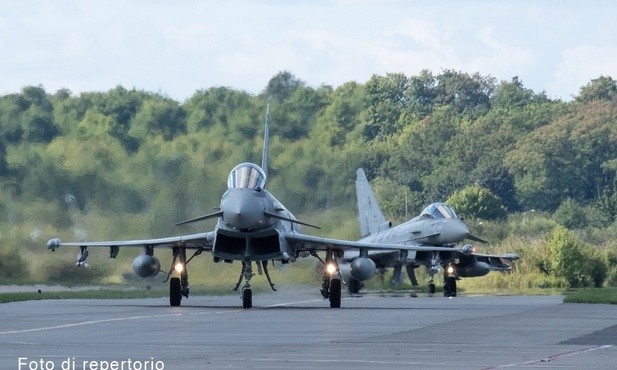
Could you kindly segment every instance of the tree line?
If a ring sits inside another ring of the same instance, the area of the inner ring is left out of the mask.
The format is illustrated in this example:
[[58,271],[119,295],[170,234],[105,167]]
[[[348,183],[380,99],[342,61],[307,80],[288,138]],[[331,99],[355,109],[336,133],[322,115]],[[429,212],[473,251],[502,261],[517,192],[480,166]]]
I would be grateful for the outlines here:
[[216,208],[225,188],[227,172],[236,164],[245,161],[260,163],[266,104],[271,104],[270,189],[297,215],[319,220],[325,210],[345,209],[345,216],[335,215],[339,226],[326,231],[335,236],[354,234],[340,229],[351,228],[355,220],[355,169],[363,166],[388,218],[399,222],[431,202],[448,200],[458,213],[469,219],[499,220],[531,210],[555,214],[566,228],[609,227],[617,215],[616,175],[617,169],[617,82],[610,77],[600,76],[581,87],[577,96],[567,102],[527,88],[517,76],[508,81],[446,69],[438,74],[426,70],[413,77],[398,72],[372,76],[366,83],[349,82],[335,88],[327,85],[312,87],[286,70],[274,75],[260,94],[255,95],[222,86],[199,90],[182,103],[161,94],[118,86],[106,92],[72,92],[66,88],[50,93],[42,86],[26,86],[18,93],[0,96],[0,202],[2,238],[13,241],[11,231],[21,227],[20,243],[33,250],[42,248],[36,235],[59,231],[77,237],[86,232],[89,237],[108,238],[111,229],[117,238],[130,234],[132,226],[151,236],[169,235],[169,225]]

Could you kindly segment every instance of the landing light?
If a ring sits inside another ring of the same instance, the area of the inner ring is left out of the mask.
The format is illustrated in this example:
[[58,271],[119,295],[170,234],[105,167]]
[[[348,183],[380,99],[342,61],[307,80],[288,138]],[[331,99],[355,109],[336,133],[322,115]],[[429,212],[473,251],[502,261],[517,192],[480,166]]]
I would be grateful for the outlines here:
[[337,270],[336,265],[335,265],[331,263],[326,265],[326,272],[331,275],[335,273],[336,273]]
[[184,265],[181,263],[177,263],[175,266],[175,270],[179,273],[181,273],[184,269]]
[[452,265],[448,265],[447,269],[447,273],[450,274],[454,273],[454,267]]

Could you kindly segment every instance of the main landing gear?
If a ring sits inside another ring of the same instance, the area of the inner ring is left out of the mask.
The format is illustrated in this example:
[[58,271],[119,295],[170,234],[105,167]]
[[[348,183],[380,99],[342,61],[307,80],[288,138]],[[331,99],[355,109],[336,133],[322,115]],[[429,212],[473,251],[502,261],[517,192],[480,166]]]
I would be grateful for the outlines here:
[[447,272],[445,272],[444,275],[444,297],[456,297],[457,291],[457,284],[456,277],[452,276],[448,276]]
[[[252,262],[248,261],[242,261],[242,270],[239,278],[234,290],[237,291],[243,279],[246,282],[242,288],[242,294],[243,308],[247,309],[252,307],[252,292],[250,282],[251,279],[254,275],[252,271]],[[268,267],[268,261],[264,260],[256,263],[258,267],[258,272],[261,276],[262,272],[262,267],[272,290],[276,291],[273,284],[269,274]]]
[[[444,297],[456,297],[457,293],[457,281],[455,269],[454,265],[450,263],[446,266],[444,266]],[[442,261],[437,252],[435,252],[431,260],[431,264],[428,269],[429,276],[428,291],[429,296],[433,296],[435,294],[436,290],[433,277],[439,271],[439,267]]]
[[433,256],[431,259],[431,264],[428,268],[429,279],[428,286],[428,295],[432,297],[435,293],[436,292],[436,288],[434,282],[434,276],[438,271],[439,273],[439,268],[441,260],[441,258],[438,253],[439,252],[433,252]]
[[[444,297],[456,297],[457,293],[457,281],[456,277],[452,276],[448,276],[447,272],[444,272]],[[430,280],[428,286],[428,293],[430,297],[436,293],[436,288],[433,280]]]
[[311,252],[312,255],[320,260],[324,265],[324,273],[321,293],[324,299],[328,299],[330,303],[331,308],[341,308],[341,298],[342,284],[340,274],[336,260],[336,255],[337,251],[330,249],[326,250],[326,259],[324,262],[315,252]]
[[181,305],[182,297],[189,298],[189,289],[188,274],[186,266],[193,257],[202,253],[201,249],[196,250],[194,254],[187,261],[186,254],[186,247],[173,247],[173,255],[172,264],[169,275],[170,277],[174,269],[179,275],[179,277],[172,277],[169,279],[170,283],[169,297],[170,301],[170,306],[175,307]]

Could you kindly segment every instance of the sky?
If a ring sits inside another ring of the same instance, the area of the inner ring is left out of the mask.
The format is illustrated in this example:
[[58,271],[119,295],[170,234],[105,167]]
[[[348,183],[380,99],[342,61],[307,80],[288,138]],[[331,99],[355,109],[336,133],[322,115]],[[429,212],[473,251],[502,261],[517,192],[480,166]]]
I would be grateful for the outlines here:
[[0,0],[0,95],[20,92],[23,87],[42,85],[49,94],[66,88],[76,95],[82,92],[107,91],[119,85],[166,95],[182,103],[199,90],[222,86],[257,94],[264,90],[269,80],[281,71],[288,71],[310,86],[330,85],[335,88],[349,81],[365,83],[374,75],[403,72],[409,78],[426,69],[436,74],[448,69],[494,77],[499,81],[508,81],[517,76],[525,87],[553,98],[568,101],[578,94],[581,88],[602,75],[617,79],[617,6],[612,1],[462,0],[253,0],[202,1],[194,0]]

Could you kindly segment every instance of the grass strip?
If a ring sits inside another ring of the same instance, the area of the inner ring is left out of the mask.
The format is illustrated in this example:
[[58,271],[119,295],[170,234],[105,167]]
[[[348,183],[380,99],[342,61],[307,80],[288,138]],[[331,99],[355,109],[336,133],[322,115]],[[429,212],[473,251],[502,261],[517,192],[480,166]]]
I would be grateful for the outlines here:
[[564,292],[564,303],[585,303],[608,304],[617,304],[617,289],[613,288],[587,288],[589,289],[568,290]]

